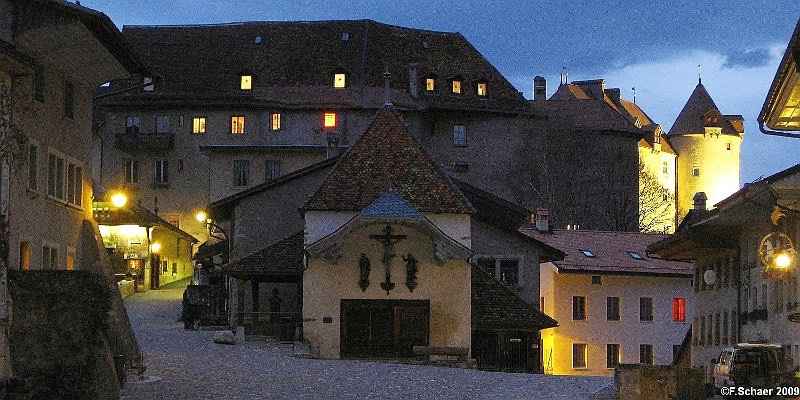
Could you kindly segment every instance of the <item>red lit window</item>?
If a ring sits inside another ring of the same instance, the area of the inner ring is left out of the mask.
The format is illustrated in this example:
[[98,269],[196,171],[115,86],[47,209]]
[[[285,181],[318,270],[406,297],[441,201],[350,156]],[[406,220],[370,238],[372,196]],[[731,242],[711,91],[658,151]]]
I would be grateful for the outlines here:
[[325,112],[323,118],[323,127],[328,128],[335,128],[337,125],[337,117],[336,113],[332,112]]
[[685,322],[685,298],[673,298],[672,309],[672,318],[674,322]]

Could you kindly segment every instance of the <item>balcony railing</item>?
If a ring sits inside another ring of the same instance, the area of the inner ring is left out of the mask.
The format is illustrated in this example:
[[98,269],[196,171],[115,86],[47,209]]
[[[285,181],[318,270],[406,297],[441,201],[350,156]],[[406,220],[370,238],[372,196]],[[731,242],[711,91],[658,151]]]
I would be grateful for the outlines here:
[[129,132],[129,133],[116,134],[116,140],[115,144],[117,149],[124,150],[171,150],[174,145],[174,133],[141,133]]

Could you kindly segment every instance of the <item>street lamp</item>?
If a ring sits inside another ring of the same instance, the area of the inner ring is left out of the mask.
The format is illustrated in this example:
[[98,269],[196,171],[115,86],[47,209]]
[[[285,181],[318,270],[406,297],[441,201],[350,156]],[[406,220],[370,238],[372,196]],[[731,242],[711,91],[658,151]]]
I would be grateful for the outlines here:
[[771,220],[774,226],[774,230],[768,234],[761,240],[758,251],[759,257],[764,269],[765,276],[776,279],[780,279],[790,273],[794,266],[796,261],[796,250],[794,244],[789,236],[781,232],[777,231],[779,220],[786,216],[780,208],[776,206],[771,216]]
[[117,208],[120,208],[126,205],[128,199],[126,194],[122,192],[117,192],[111,196],[111,201],[113,206]]

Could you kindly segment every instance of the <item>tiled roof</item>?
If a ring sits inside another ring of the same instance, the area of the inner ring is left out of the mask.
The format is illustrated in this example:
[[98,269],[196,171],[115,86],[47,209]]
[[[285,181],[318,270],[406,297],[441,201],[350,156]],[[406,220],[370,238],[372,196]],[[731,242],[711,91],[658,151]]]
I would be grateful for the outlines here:
[[[127,225],[134,224],[147,227],[160,226],[172,231],[177,234],[180,235],[194,243],[199,242],[195,237],[173,225],[169,222],[156,214],[137,204],[127,204],[126,206],[112,209],[108,211],[97,209],[94,210],[94,217],[98,224],[103,225]],[[102,196],[98,194],[98,199]]]
[[695,133],[704,133],[706,125],[706,114],[710,112],[717,114],[719,118],[718,126],[722,128],[722,134],[738,135],[739,133],[736,128],[732,125],[731,120],[737,120],[737,116],[730,116],[731,118],[722,115],[702,83],[698,83],[681,111],[669,131],[669,135],[675,135]]
[[472,213],[474,210],[464,196],[444,174],[408,130],[400,116],[390,109],[386,108],[379,112],[366,131],[347,151],[339,160],[320,187],[303,206],[303,210],[352,211],[361,211],[391,188],[415,209],[421,212],[446,213]]
[[304,232],[300,231],[276,241],[259,250],[232,261],[222,266],[223,273],[240,278],[257,277],[301,277],[303,268],[303,242]]
[[[341,21],[285,22],[248,22],[212,25],[170,26],[127,26],[122,30],[124,35],[163,78],[155,91],[148,93],[140,91],[117,97],[116,102],[134,101],[138,98],[151,98],[158,103],[160,97],[171,96],[178,98],[191,99],[206,95],[234,100],[243,93],[239,89],[240,75],[247,74],[254,76],[253,91],[244,95],[285,105],[352,104],[381,107],[384,82],[383,74],[386,69],[392,74],[391,86],[395,91],[392,100],[398,106],[441,107],[467,109],[479,107],[485,110],[527,110],[524,97],[459,33],[436,32],[388,25],[369,20],[346,20]],[[332,89],[333,73],[345,72],[348,91]],[[463,94],[455,95],[449,92],[449,80],[453,78],[463,79]],[[416,70],[419,99],[411,99],[409,85],[412,69]],[[435,92],[425,92],[424,79],[434,75],[438,83]],[[478,81],[487,82],[489,96],[478,98],[475,88]]]
[[[659,275],[676,276],[690,276],[692,272],[692,263],[665,260],[649,257],[647,253],[647,246],[669,236],[632,232],[593,231],[579,230],[556,230],[551,233],[543,233],[531,228],[525,228],[522,232],[565,252],[565,260],[552,262],[558,267],[560,272],[594,273],[601,274]],[[587,257],[581,250],[591,251],[596,257]],[[636,259],[628,252],[634,252],[643,258]]]
[[558,326],[558,322],[541,312],[535,307],[520,298],[487,273],[478,267],[473,265],[471,282],[471,316],[473,329],[500,329],[539,330]]
[[556,92],[546,101],[535,101],[531,102],[533,109],[550,117],[561,118],[569,121],[573,128],[596,131],[612,131],[640,135],[644,133],[640,126],[636,126],[627,111],[620,104],[616,104],[605,91],[601,94],[589,91],[574,83],[560,85]]

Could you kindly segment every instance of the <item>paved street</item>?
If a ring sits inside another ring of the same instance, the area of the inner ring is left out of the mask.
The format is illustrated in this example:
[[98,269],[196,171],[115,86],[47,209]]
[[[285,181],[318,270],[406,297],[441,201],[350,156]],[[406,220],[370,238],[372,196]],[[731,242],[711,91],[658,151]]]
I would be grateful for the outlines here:
[[144,354],[144,361],[148,368],[145,374],[159,376],[163,380],[153,383],[126,383],[123,394],[125,400],[142,399],[260,399],[289,398],[320,399],[366,398],[371,399],[401,398],[473,399],[499,398],[508,399],[582,399],[611,380],[606,378],[586,378],[485,372],[470,370],[343,360],[309,360],[291,357],[291,346],[250,340],[233,346],[215,344],[211,341],[212,331],[185,331],[178,321],[183,287],[134,294],[125,301],[133,325]]

